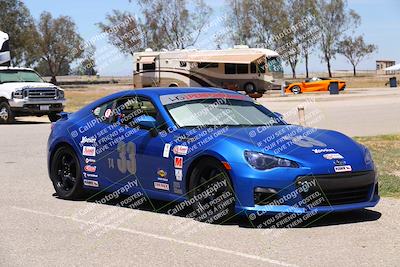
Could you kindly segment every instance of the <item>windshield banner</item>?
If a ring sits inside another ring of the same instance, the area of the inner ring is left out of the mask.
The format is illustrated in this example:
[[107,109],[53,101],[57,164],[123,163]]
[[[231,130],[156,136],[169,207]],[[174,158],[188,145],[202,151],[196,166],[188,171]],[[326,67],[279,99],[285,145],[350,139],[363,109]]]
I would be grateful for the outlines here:
[[219,99],[217,98],[230,99],[241,100],[253,102],[253,100],[249,97],[245,95],[236,94],[222,93],[211,93],[206,92],[202,93],[190,93],[176,94],[164,95],[160,96],[161,103],[164,105],[187,101],[201,99]]

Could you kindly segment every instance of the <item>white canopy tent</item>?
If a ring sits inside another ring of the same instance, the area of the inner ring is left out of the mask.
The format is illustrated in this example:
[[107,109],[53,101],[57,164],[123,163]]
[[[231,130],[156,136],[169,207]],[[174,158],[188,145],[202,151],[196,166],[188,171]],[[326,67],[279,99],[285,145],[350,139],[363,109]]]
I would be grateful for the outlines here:
[[397,64],[390,67],[388,67],[382,70],[386,71],[400,71],[400,64]]

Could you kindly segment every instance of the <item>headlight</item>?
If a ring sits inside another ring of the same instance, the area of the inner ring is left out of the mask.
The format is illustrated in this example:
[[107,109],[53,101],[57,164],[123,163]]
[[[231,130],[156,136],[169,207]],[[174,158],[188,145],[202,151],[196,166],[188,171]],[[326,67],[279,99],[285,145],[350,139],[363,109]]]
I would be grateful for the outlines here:
[[281,167],[298,168],[299,166],[297,163],[290,160],[268,155],[262,153],[249,151],[245,151],[244,156],[246,160],[250,165],[256,169],[260,170],[264,170],[271,169],[277,167]]
[[23,90],[15,90],[17,91],[13,92],[12,97],[16,99],[22,99],[23,97]]
[[63,99],[64,97],[64,91],[59,89],[58,92],[58,98]]
[[364,153],[365,153],[364,160],[366,165],[374,165],[374,162],[371,154],[368,148],[364,147],[365,148]]

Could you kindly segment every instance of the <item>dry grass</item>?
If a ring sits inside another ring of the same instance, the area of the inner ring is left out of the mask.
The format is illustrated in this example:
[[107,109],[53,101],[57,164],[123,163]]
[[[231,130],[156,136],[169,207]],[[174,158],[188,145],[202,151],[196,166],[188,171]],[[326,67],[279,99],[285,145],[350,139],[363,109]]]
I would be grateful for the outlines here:
[[104,85],[89,85],[84,87],[74,88],[73,89],[69,88],[65,88],[65,94],[67,101],[65,111],[69,112],[73,112],[78,110],[84,106],[100,98],[111,94],[120,91],[121,91],[133,88],[129,85],[125,85],[113,84],[111,85],[107,84]]
[[356,140],[370,148],[374,160],[376,165],[378,169],[380,187],[380,191],[381,195],[385,196],[400,197],[400,135],[382,135],[384,136],[362,137],[356,137]]

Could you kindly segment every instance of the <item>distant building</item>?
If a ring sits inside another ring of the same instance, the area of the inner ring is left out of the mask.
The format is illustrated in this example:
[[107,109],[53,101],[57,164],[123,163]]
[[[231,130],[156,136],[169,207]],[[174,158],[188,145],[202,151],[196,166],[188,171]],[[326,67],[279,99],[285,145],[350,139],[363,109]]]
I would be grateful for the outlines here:
[[391,60],[376,60],[376,71],[378,75],[383,75],[394,74],[394,71],[384,71],[385,68],[390,67],[394,65],[395,65],[395,61]]

